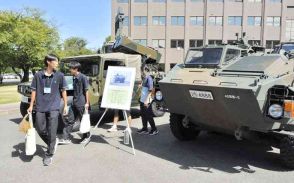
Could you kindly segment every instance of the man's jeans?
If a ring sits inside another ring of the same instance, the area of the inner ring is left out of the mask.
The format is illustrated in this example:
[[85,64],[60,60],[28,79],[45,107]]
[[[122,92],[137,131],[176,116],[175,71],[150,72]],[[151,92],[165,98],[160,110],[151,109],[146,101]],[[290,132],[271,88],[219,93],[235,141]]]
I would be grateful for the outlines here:
[[56,142],[56,138],[58,125],[59,111],[52,111],[48,112],[36,112],[36,128],[38,133],[42,140],[46,143],[48,147],[47,149],[46,156],[52,157],[54,153],[54,147]]

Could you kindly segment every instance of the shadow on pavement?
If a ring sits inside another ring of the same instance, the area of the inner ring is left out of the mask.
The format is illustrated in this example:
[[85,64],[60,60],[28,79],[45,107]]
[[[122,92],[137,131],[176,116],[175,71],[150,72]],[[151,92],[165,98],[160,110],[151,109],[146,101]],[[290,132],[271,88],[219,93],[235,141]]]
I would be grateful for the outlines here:
[[22,120],[22,118],[13,118],[15,119],[10,119],[10,121],[16,123],[14,124],[19,124]]
[[[132,127],[134,144],[137,151],[140,151],[151,155],[174,163],[178,165],[181,170],[190,170],[192,169],[213,174],[215,170],[217,170],[229,173],[239,173],[243,172],[250,173],[255,173],[257,168],[280,172],[289,170],[284,168],[280,163],[279,154],[272,152],[271,147],[264,145],[254,143],[250,141],[237,141],[234,137],[220,134],[202,132],[195,141],[181,142],[176,139],[170,132],[169,124],[158,125],[159,134],[155,136],[143,135],[136,134],[136,129]],[[26,157],[24,150],[24,143],[13,146],[15,150],[12,153],[12,157],[18,157],[25,162],[31,161],[33,157]],[[92,135],[91,143],[109,143],[106,141],[107,137],[98,135]],[[112,122],[113,114],[108,113],[103,123]],[[37,144],[37,155],[42,157],[44,153],[41,146]],[[101,112],[92,116],[95,119],[92,119],[95,125],[102,114]],[[111,124],[106,124],[98,128],[108,129]],[[9,120],[18,124],[21,119],[19,118]],[[120,136],[120,142],[123,143],[123,136]],[[122,150],[120,147],[112,146],[115,148]]]
[[43,146],[37,144],[37,149],[34,155],[32,156],[27,156],[25,153],[25,143],[20,143],[17,145],[13,146],[14,150],[11,154],[12,158],[19,158],[24,162],[31,162],[32,160],[35,156],[39,156],[39,157],[43,158],[44,154]]
[[[103,113],[103,111],[95,111],[90,113],[91,119],[90,118],[91,122],[92,125],[96,125]],[[114,112],[113,110],[109,110],[104,117],[102,121],[100,126],[105,123],[108,123],[113,122]],[[141,110],[133,108],[135,109],[131,109],[130,114],[131,112],[132,119],[136,119],[140,117],[140,111]],[[119,120],[124,120],[124,118],[121,112],[119,112]]]
[[[91,120],[90,118],[92,126],[93,125],[96,125],[103,113],[104,112],[99,111],[95,111],[90,113],[91,115],[90,114]],[[101,125],[105,123],[109,123],[113,121],[113,118],[114,114],[113,110],[109,110],[105,116],[101,123]],[[131,111],[131,115],[133,119],[139,118],[140,116],[140,110],[136,109],[132,109]],[[21,122],[22,118],[12,118],[14,119],[10,119],[10,121],[16,123],[14,124],[19,124]],[[119,112],[120,116],[120,120],[122,120],[124,119],[122,114],[120,113]]]
[[[211,133],[203,132],[200,135],[197,140],[182,142],[179,141],[171,134],[168,124],[158,126],[159,134],[154,136],[136,134],[133,128],[133,133],[134,145],[137,150],[166,160],[178,164],[180,169],[185,170],[193,169],[208,173],[212,173],[217,170],[229,173],[238,173],[242,172],[251,173],[256,173],[255,167],[267,170],[276,171],[290,171],[284,168],[283,168],[279,161],[279,154],[273,152],[269,152],[273,149],[270,147],[248,141],[237,141],[231,136]],[[119,137],[122,138],[121,143],[123,143],[123,137]]]

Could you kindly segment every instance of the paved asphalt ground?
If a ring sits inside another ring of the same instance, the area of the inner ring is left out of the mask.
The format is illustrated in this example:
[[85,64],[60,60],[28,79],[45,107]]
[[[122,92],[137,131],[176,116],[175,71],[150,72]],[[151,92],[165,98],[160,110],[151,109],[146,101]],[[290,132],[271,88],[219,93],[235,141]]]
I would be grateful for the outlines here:
[[[37,143],[37,151],[34,157],[30,158],[25,156],[24,149],[24,134],[18,132],[18,127],[21,117],[17,112],[11,114],[1,114],[0,119],[0,183],[32,183],[36,182],[49,183],[56,182],[61,183],[110,182],[112,183],[121,182],[125,183],[130,182],[137,183],[141,182],[180,183],[185,182],[189,183],[194,182],[224,183],[233,182],[254,183],[252,182],[265,183],[277,182],[282,183],[294,183],[294,172],[283,168],[279,163],[279,151],[270,149],[261,145],[243,141],[239,142],[228,136],[211,133],[203,132],[197,140],[189,142],[180,142],[175,139],[170,132],[168,123],[169,119],[168,114],[161,118],[157,118],[156,121],[160,133],[156,136],[138,135],[133,133],[137,156],[131,154],[132,151],[130,147],[123,144],[123,135],[122,131],[115,133],[107,133],[105,129],[111,124],[104,124],[98,129],[93,130],[93,134],[92,142],[84,149],[81,145],[76,143],[80,135],[75,134],[75,143],[70,145],[58,146],[58,148],[52,165],[48,167],[42,166],[42,158],[44,154],[44,144],[38,136]],[[138,118],[133,120],[133,132],[141,125],[141,120]],[[121,123],[121,129],[124,129],[124,123]]]

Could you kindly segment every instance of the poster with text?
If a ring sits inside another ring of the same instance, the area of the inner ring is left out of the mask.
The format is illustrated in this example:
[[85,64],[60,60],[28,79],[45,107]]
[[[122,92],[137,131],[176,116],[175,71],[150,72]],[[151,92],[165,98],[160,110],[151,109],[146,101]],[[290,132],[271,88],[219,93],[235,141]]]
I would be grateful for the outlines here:
[[135,68],[109,66],[107,72],[102,101],[101,107],[104,108],[114,109],[125,110],[130,110],[133,92],[134,84],[135,80],[136,70]]

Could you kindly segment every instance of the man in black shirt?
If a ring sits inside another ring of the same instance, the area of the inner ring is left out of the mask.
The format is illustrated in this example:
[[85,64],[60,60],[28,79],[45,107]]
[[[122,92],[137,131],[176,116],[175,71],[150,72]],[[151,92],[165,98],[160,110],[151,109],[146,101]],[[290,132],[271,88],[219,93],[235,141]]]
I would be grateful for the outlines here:
[[[63,131],[63,139],[59,139],[59,144],[70,144],[71,142],[70,138],[70,134],[72,131],[74,123],[78,120],[81,121],[83,115],[85,111],[89,109],[89,97],[88,90],[89,86],[87,77],[84,74],[80,73],[80,67],[81,67],[80,63],[76,61],[72,61],[69,65],[70,71],[73,76],[73,90],[74,88],[73,104],[70,108],[68,114],[68,115],[65,119],[65,127]],[[84,134],[83,135],[81,143],[87,143],[89,140],[90,134],[89,132]]]
[[46,67],[45,70],[40,71],[36,73],[33,79],[31,86],[32,91],[31,98],[30,106],[28,109],[28,113],[32,113],[34,104],[35,104],[36,118],[36,128],[41,139],[46,143],[48,147],[44,157],[43,162],[45,166],[49,166],[52,162],[52,157],[56,150],[58,142],[56,140],[57,131],[60,106],[61,98],[61,94],[64,101],[64,114],[68,113],[67,112],[67,103],[66,84],[64,76],[61,72],[57,71],[56,70],[58,66],[58,60],[57,56],[53,55],[47,55],[44,60],[44,63]]

